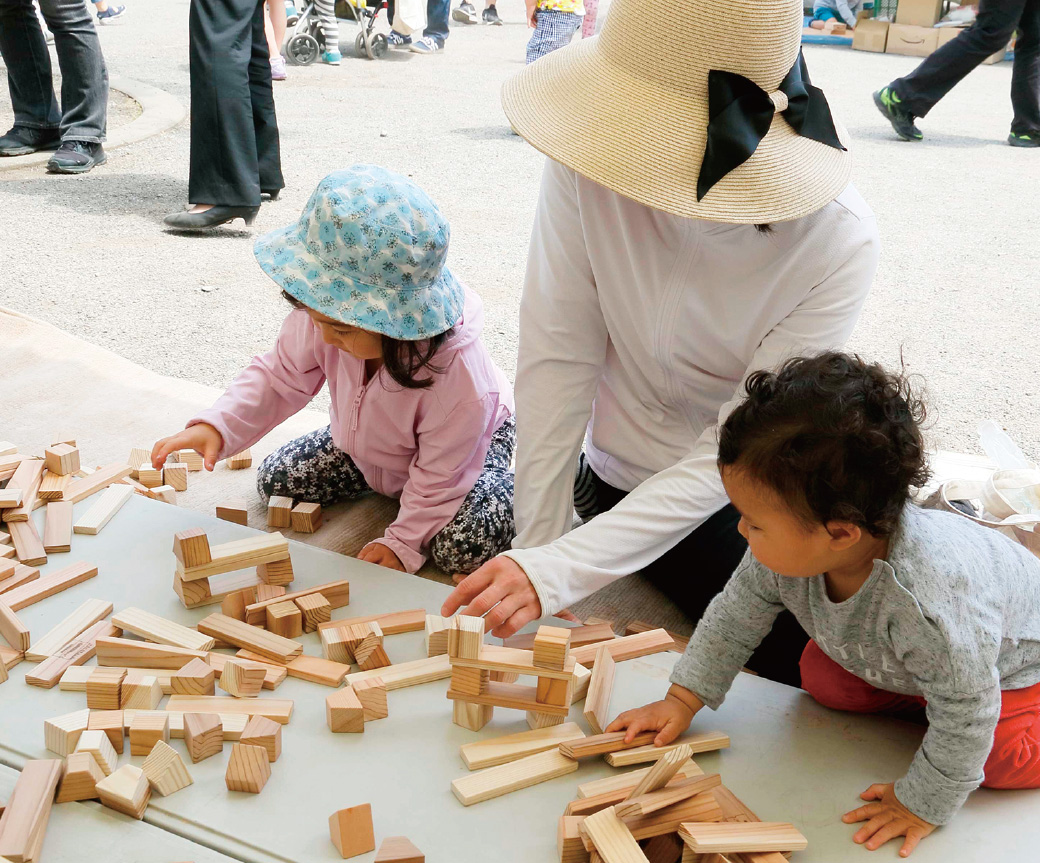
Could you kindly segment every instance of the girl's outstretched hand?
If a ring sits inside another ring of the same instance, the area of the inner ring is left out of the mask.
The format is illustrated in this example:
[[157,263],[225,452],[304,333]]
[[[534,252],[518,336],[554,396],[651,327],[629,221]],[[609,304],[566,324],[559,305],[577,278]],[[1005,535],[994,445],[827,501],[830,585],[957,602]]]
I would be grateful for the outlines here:
[[908,857],[921,840],[935,830],[935,826],[923,820],[905,808],[897,798],[894,791],[894,783],[882,784],[873,784],[860,795],[862,800],[874,801],[845,814],[842,819],[845,823],[868,822],[853,835],[853,841],[872,851],[877,849],[891,839],[901,836],[906,837],[899,852],[901,857]]
[[663,746],[672,742],[687,729],[693,717],[703,704],[692,692],[673,685],[665,699],[621,714],[604,730],[608,733],[626,731],[625,742],[631,742],[638,734],[649,731],[658,731],[654,741],[654,746]]
[[384,544],[377,542],[372,542],[365,546],[358,555],[358,559],[403,572],[405,569],[404,565],[394,551]]
[[152,468],[160,469],[171,452],[183,449],[193,449],[203,457],[205,469],[212,471],[223,445],[222,435],[211,425],[200,422],[174,435],[161,439],[154,446],[151,454]]

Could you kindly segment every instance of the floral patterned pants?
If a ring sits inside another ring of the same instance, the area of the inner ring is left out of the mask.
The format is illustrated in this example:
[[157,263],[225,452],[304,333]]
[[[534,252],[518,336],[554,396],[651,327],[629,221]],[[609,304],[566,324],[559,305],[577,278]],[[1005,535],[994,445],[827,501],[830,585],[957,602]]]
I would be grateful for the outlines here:
[[[492,436],[483,470],[453,519],[432,538],[427,552],[437,566],[447,573],[470,573],[494,556],[507,549],[515,535],[513,507],[514,476],[510,466],[516,441],[515,419],[509,418]],[[372,491],[353,459],[334,444],[330,429],[326,427],[307,434],[283,446],[264,459],[257,471],[257,489],[264,499],[277,495],[327,505],[357,498]]]

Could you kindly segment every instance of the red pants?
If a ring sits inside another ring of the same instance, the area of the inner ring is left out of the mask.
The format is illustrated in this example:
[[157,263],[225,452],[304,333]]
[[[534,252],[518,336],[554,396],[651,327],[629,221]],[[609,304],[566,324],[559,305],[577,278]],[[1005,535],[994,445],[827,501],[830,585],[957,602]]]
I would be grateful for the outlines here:
[[[1001,713],[996,727],[993,747],[984,767],[984,787],[1004,789],[1040,788],[1040,683],[1025,689],[1003,691]],[[898,715],[919,710],[927,704],[922,697],[898,694],[879,689],[849,672],[824,653],[813,640],[804,649],[800,662],[802,686],[818,703],[833,709],[852,712]]]

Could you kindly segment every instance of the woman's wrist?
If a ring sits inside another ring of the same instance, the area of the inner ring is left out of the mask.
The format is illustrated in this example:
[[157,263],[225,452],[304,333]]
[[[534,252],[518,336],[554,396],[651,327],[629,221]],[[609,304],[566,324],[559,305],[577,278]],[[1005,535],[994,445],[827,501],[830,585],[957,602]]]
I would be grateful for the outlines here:
[[692,715],[696,714],[704,705],[703,701],[697,697],[694,693],[676,684],[672,684],[666,696],[666,700],[670,700],[677,701],[689,710]]

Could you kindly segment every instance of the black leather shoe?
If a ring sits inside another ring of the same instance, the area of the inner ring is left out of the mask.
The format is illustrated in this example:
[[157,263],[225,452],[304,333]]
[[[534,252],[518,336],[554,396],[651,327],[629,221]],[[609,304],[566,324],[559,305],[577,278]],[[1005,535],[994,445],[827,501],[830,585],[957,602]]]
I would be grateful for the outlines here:
[[232,222],[235,218],[242,218],[246,225],[252,225],[260,207],[215,205],[209,209],[201,212],[193,213],[187,211],[170,214],[164,218],[164,223],[168,226],[184,230],[201,230]]
[[52,173],[75,174],[88,172],[95,166],[103,164],[107,161],[107,157],[100,143],[95,143],[76,140],[62,141],[57,151],[47,163],[47,170]]
[[39,129],[16,125],[0,138],[0,156],[20,156],[43,150],[55,150],[61,145],[59,129]]

